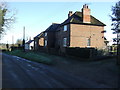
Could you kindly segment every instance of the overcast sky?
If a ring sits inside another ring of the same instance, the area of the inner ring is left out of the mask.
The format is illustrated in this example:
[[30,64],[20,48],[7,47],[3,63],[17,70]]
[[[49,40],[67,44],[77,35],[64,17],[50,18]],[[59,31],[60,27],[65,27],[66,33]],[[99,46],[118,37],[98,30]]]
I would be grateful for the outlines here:
[[91,15],[92,15],[96,18],[103,22],[105,25],[106,23],[105,30],[108,32],[105,35],[105,36],[110,42],[115,35],[112,34],[111,27],[111,19],[109,15],[113,12],[111,12],[111,7],[117,2],[8,2],[8,5],[12,11],[13,10],[16,9],[17,11],[16,18],[16,22],[9,31],[7,31],[5,36],[4,37],[1,41],[1,43],[7,43],[8,40],[8,43],[12,43],[12,36],[14,36],[14,41],[15,43],[17,39],[22,39],[23,35],[23,26],[25,26],[26,30],[26,39],[30,37],[32,38],[38,34],[43,31],[47,28],[53,23],[61,23],[68,18],[68,12],[71,11],[75,12],[76,11],[81,11],[82,8],[85,3],[87,3],[88,4],[90,9],[91,9]]

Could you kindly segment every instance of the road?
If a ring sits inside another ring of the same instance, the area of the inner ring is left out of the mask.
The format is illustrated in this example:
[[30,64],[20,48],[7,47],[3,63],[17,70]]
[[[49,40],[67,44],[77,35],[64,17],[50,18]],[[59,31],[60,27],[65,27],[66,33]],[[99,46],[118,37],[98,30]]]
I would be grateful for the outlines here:
[[98,84],[92,81],[86,79],[86,78],[75,76],[69,73],[62,71],[59,70],[50,66],[39,63],[38,63],[24,59],[14,56],[8,55],[3,53],[0,53],[1,54],[2,54],[2,88],[110,88],[107,86],[102,84]]

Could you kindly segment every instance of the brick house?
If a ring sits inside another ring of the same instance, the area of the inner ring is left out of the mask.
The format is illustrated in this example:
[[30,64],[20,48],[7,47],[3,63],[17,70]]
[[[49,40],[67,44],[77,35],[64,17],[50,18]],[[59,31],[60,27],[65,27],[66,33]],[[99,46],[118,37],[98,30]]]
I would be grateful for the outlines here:
[[49,26],[44,32],[44,46],[48,48],[55,48],[57,39],[56,36],[56,31],[57,31],[60,24],[52,23],[53,24]]
[[44,33],[42,31],[41,33],[34,37],[34,50],[38,50],[40,46],[43,47],[44,45]]
[[68,17],[63,23],[59,24],[55,24],[55,23],[53,24],[49,27],[43,32],[44,34],[44,47],[50,48],[54,48],[58,49],[62,52],[65,52],[65,47],[92,47],[100,49],[103,49],[105,47],[104,36],[104,26],[106,26],[106,25],[91,15],[90,14],[90,10],[86,4],[84,6],[83,4],[82,12],[78,11],[77,10],[74,14],[72,11],[69,11]]

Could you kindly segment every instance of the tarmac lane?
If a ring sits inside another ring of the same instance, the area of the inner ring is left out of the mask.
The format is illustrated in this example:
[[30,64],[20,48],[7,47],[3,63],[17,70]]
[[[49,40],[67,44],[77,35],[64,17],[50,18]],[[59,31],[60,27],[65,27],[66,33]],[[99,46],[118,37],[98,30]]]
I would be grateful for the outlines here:
[[21,58],[16,56],[8,55],[3,53],[0,53],[1,54],[2,54],[2,88],[110,88],[110,86],[108,86],[101,84],[96,83],[85,78],[83,77],[85,76],[81,77],[75,76],[71,74],[60,70],[49,66],[44,64],[38,63]]

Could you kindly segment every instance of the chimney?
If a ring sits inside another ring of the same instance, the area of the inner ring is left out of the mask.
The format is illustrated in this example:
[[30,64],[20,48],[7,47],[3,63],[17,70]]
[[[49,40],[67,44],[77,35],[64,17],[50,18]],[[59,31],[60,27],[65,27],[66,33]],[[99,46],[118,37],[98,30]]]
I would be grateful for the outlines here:
[[71,11],[69,11],[68,18],[72,16],[73,12]]
[[87,4],[83,5],[82,11],[83,23],[90,23],[91,20],[90,15],[90,9],[89,9]]
[[31,40],[31,37],[29,37],[29,40]]

